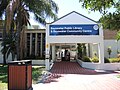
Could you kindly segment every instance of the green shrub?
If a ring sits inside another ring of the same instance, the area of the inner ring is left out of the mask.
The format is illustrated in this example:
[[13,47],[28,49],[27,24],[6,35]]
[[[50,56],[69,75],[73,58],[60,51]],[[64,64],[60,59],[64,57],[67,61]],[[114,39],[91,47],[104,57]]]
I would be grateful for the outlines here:
[[39,78],[41,74],[40,75],[40,71],[34,71],[33,73],[32,71],[32,76],[33,80],[38,80],[38,78]]
[[37,81],[40,77],[42,74],[43,69],[44,71],[44,67],[32,67],[32,79],[35,81]]
[[96,63],[99,62],[99,58],[96,56],[94,56],[91,60],[91,61]]
[[43,72],[45,70],[45,66],[33,66],[32,69],[32,83],[36,84],[41,78],[42,74],[42,70]]
[[[8,66],[6,65],[4,66],[0,66],[0,83],[7,83],[7,76],[8,78],[7,74],[8,70],[7,72],[8,68]],[[0,88],[0,90],[1,90],[1,89]]]
[[104,62],[106,63],[110,63],[109,59],[105,57],[104,58]]
[[120,63],[120,58],[111,58],[107,59],[109,58],[104,58],[105,63]]
[[2,74],[6,74],[8,69],[8,66],[6,65],[4,66],[0,66],[0,76]]
[[120,58],[109,58],[110,63],[117,63],[115,62],[119,63],[120,62]]
[[83,56],[82,60],[85,62],[91,62],[89,57],[85,56]]

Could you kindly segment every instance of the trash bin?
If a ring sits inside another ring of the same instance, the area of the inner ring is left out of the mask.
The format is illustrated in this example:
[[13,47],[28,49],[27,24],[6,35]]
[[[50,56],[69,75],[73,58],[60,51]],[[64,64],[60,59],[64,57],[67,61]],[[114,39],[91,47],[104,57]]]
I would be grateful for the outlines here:
[[30,60],[24,60],[20,61],[12,61],[8,63],[8,90],[33,90],[32,87],[32,65]]

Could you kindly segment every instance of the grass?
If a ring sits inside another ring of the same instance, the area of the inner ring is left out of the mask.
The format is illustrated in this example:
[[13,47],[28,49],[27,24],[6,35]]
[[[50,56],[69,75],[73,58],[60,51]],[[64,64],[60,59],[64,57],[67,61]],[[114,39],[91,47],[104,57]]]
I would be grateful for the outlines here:
[[[7,86],[8,82],[7,84],[7,76],[8,78],[7,73],[8,66],[7,65],[5,66],[1,66],[0,64],[0,90],[7,90]],[[45,70],[45,67],[43,66],[32,66],[32,83],[34,83],[34,84],[38,82],[40,80],[42,73],[43,70]]]
[[7,90],[7,83],[0,83],[0,90]]
[[0,66],[0,90],[4,90],[7,89],[7,66]]
[[44,72],[45,68],[44,66],[33,66],[32,69],[32,81],[34,84],[38,82],[41,78],[42,72],[43,70]]
[[8,67],[6,66],[0,66],[0,82],[3,83],[7,83],[7,71]]

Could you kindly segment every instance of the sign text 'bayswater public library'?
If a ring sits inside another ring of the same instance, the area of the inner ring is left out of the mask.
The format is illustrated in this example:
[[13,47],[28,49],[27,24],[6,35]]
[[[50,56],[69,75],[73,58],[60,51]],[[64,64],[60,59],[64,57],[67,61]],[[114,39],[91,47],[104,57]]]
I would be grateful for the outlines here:
[[49,27],[50,33],[49,31],[50,35],[56,36],[59,35],[99,35],[99,26],[97,24],[94,24],[90,25],[50,25]]

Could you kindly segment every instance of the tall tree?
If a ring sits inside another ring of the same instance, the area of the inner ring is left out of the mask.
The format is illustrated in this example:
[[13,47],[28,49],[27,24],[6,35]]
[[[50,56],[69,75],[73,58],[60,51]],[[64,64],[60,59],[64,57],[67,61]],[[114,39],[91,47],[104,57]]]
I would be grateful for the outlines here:
[[[116,30],[120,29],[120,23],[119,25],[120,21],[120,17],[119,19],[120,15],[120,0],[80,0],[78,1],[82,2],[83,9],[84,8],[85,8],[91,11],[99,11],[102,15],[101,20],[100,18],[100,22],[102,22],[105,29],[108,28],[106,29],[111,29],[112,31],[112,29]],[[110,12],[109,9],[112,8],[117,9],[113,12]]]
[[111,30],[115,30],[119,31],[120,29],[120,13],[118,12],[113,12],[115,13],[110,13],[106,15],[101,17],[100,19],[100,23],[101,21],[103,25],[103,28]]
[[[5,2],[7,3],[4,7],[0,7],[0,8],[2,12],[0,13],[2,17],[3,12],[6,11],[5,13],[6,15],[6,22],[5,26],[6,26],[4,31],[7,35],[8,34],[12,31],[11,28],[14,29],[16,29],[16,32],[13,32],[17,34],[15,36],[16,42],[17,58],[19,61],[20,59],[20,43],[22,39],[20,39],[21,35],[21,33],[24,29],[24,26],[27,26],[27,23],[29,23],[29,12],[32,12],[33,13],[36,20],[45,25],[46,23],[46,18],[49,17],[53,19],[56,19],[57,17],[56,12],[57,14],[58,8],[56,4],[56,3],[51,0],[6,0],[9,2]],[[0,4],[5,3],[4,1],[5,0],[0,0]],[[7,36],[4,33],[3,37]],[[13,23],[14,20],[15,25],[12,25]],[[5,40],[6,39],[3,39],[3,43]],[[6,46],[5,44],[4,47]]]

